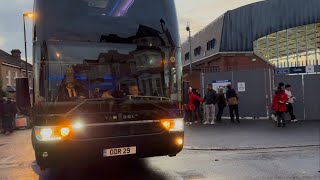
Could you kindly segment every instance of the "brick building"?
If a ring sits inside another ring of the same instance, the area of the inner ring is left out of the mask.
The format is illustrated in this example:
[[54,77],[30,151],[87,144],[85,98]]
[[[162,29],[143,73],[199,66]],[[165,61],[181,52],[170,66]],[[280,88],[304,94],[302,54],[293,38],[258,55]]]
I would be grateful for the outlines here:
[[[17,49],[13,49],[10,54],[2,50],[0,50],[0,64],[1,64],[0,68],[1,80],[0,78],[1,83],[0,83],[2,87],[1,88],[9,94],[9,96],[13,97],[14,99],[15,95],[16,87],[16,83],[15,79],[21,77],[26,77],[26,63],[25,61],[21,59],[21,51]],[[29,89],[31,89],[32,85],[32,65],[28,63],[28,67],[29,85]]]

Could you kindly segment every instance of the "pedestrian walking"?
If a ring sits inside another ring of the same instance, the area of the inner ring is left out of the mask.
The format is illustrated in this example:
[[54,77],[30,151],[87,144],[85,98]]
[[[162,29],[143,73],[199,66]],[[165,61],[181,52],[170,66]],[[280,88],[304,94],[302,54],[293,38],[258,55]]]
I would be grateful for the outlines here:
[[220,123],[222,122],[222,116],[224,109],[225,108],[227,104],[224,92],[223,93],[224,89],[223,88],[219,88],[219,91],[217,97],[218,110],[217,117],[217,122]]
[[216,110],[215,106],[217,101],[217,94],[215,90],[213,90],[212,85],[213,84],[208,84],[207,86],[207,90],[206,94],[204,98],[205,106],[205,112],[206,118],[204,124],[215,124]]
[[17,111],[16,105],[13,103],[11,99],[9,99],[3,104],[4,118],[4,130],[3,132],[5,135],[8,130],[11,134],[13,131],[13,125],[14,121]]
[[291,122],[296,122],[298,121],[295,116],[294,114],[293,105],[293,104],[296,99],[293,95],[291,89],[291,85],[289,84],[288,83],[285,87],[285,92],[287,95],[289,99],[288,98],[287,107],[287,113],[289,113],[291,117]]
[[281,127],[281,124],[284,128],[286,126],[285,119],[285,114],[287,111],[287,107],[286,103],[287,103],[289,98],[285,92],[285,88],[283,83],[279,83],[278,91],[275,94],[272,103],[272,109],[276,111],[277,117],[277,122],[278,126],[276,127]]
[[[196,123],[201,122],[201,102],[199,101],[194,101],[194,103],[195,109],[193,115],[192,113],[193,122]],[[201,98],[201,96],[197,89],[192,89],[193,94],[194,94],[200,98]]]
[[239,112],[239,96],[235,89],[233,89],[231,84],[227,85],[227,90],[226,95],[227,101],[229,108],[230,113],[231,123],[234,123],[234,112],[235,112],[237,123],[240,123]]
[[189,118],[189,122],[187,122],[187,125],[191,125],[192,123],[192,117],[195,115],[193,115],[195,112],[195,108],[196,110],[194,103],[196,101],[202,102],[203,100],[203,99],[199,97],[192,92],[192,88],[190,87],[188,91],[189,95],[188,105],[188,109],[190,114],[189,113],[189,117],[191,113],[191,118]]
[[[200,102],[199,110],[197,111],[199,111],[200,123],[202,123],[204,118],[203,117],[203,108],[202,104],[204,103]],[[202,98],[200,93],[198,89],[196,91],[196,95],[198,95],[198,97]]]

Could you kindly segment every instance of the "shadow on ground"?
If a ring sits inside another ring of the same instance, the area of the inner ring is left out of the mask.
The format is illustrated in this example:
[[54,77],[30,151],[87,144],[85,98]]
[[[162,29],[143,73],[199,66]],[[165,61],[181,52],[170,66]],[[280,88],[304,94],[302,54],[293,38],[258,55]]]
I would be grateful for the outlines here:
[[79,180],[96,179],[113,179],[122,180],[134,179],[132,180],[139,179],[164,180],[168,179],[164,172],[159,172],[152,169],[148,167],[148,163],[144,160],[132,160],[128,161],[122,160],[124,161],[117,161],[110,163],[101,165],[97,165],[93,167],[81,168],[56,169],[47,169],[41,172],[38,166],[34,161],[32,167],[33,171],[39,175],[39,180],[57,180],[55,179],[64,180],[71,180],[75,179]]

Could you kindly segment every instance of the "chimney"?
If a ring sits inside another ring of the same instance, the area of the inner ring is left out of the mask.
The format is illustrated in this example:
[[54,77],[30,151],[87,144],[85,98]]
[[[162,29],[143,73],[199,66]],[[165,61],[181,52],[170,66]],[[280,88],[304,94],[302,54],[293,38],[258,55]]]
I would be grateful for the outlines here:
[[21,51],[18,49],[13,49],[11,52],[11,53],[14,58],[21,59]]

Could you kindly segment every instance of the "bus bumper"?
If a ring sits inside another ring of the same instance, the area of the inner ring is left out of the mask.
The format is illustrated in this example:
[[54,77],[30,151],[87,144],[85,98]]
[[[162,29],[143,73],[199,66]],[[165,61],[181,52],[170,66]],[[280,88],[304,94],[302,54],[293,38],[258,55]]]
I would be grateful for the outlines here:
[[[144,135],[97,139],[90,139],[75,141],[70,140],[68,141],[62,141],[53,143],[36,141],[33,137],[33,145],[37,162],[41,169],[50,168],[70,167],[81,166],[88,166],[88,164],[95,164],[112,160],[136,158],[142,158],[158,156],[174,156],[180,152],[183,148],[184,132],[163,132],[159,134]],[[136,154],[119,156],[105,157],[104,153],[106,149],[118,148],[122,147],[136,147]]]

